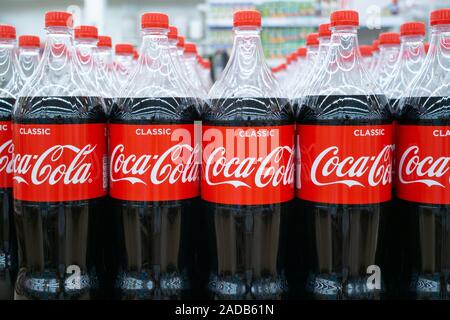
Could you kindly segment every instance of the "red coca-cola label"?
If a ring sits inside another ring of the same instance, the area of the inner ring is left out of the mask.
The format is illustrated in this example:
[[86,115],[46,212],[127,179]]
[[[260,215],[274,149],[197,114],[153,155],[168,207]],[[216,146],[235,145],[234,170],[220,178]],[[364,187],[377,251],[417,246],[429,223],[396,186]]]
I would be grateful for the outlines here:
[[200,152],[199,139],[196,139],[194,124],[156,125],[110,124],[110,194],[113,198],[133,201],[162,201],[188,199],[199,196],[199,170]]
[[105,196],[107,191],[107,181],[106,128],[105,124],[66,124],[62,125],[48,124],[13,124],[14,160],[13,195],[16,200],[47,202],[85,200]]
[[12,142],[11,121],[0,121],[0,188],[12,188],[13,166],[13,154],[14,148]]
[[209,126],[203,126],[202,183],[202,199],[216,203],[242,205],[255,205],[281,203],[293,199],[294,195],[294,125],[285,125],[281,126],[241,127]]
[[434,204],[450,204],[450,126],[433,126],[401,125],[398,126],[398,146],[397,171],[398,175],[397,194],[400,199],[416,202]]
[[297,196],[301,199],[316,202],[338,204],[370,204],[383,202],[391,200],[392,160],[393,145],[392,140],[392,125],[331,126],[325,125],[300,125],[298,129],[300,149],[300,158],[301,168],[298,172]]

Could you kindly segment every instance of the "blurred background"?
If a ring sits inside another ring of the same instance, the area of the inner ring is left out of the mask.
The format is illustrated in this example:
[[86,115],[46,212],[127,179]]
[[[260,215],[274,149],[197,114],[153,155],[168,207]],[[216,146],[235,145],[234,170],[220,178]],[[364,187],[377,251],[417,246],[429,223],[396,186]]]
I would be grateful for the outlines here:
[[101,34],[112,36],[114,43],[129,42],[138,45],[140,41],[139,25],[140,15],[147,11],[161,11],[170,15],[170,23],[178,27],[180,34],[185,35],[188,40],[197,43],[200,53],[204,56],[220,55],[230,50],[232,35],[232,14],[236,9],[255,8],[260,10],[263,16],[263,28],[262,37],[265,53],[271,66],[279,64],[285,56],[304,44],[305,35],[315,30],[319,24],[328,21],[330,12],[339,9],[355,9],[359,11],[362,25],[360,35],[361,43],[370,44],[381,32],[398,30],[401,23],[410,20],[428,21],[429,10],[442,7],[450,7],[450,0],[294,0],[286,1],[264,0],[119,0],[0,0],[0,22],[14,25],[17,29],[18,34],[33,34],[44,36],[43,24],[45,12],[49,10],[67,10],[75,15],[75,24],[92,24],[98,27]]

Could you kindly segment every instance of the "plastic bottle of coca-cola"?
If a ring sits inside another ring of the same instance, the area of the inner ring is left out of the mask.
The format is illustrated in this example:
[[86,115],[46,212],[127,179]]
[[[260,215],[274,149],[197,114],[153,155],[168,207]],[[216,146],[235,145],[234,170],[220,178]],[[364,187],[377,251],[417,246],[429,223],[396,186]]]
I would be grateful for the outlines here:
[[237,11],[234,15],[234,42],[231,57],[219,80],[213,86],[209,95],[211,107],[203,118],[203,138],[202,197],[204,204],[204,218],[207,223],[208,240],[204,242],[206,255],[209,259],[209,289],[212,296],[219,299],[279,299],[287,293],[286,268],[286,255],[287,251],[286,228],[289,222],[290,205],[294,195],[294,126],[292,114],[286,96],[282,91],[266,63],[260,39],[261,17],[259,11]]
[[359,47],[359,51],[361,55],[361,59],[364,66],[367,71],[370,71],[370,69],[373,57],[372,54],[372,46],[368,45],[360,45]]
[[47,33],[42,61],[34,74],[20,92],[13,111],[14,176],[13,181],[14,214],[19,248],[19,273],[15,288],[15,299],[88,299],[95,296],[97,285],[97,271],[99,255],[97,244],[100,240],[98,230],[102,223],[99,219],[104,205],[103,200],[107,190],[106,159],[106,118],[100,97],[93,96],[86,78],[76,65],[77,54],[72,41],[72,15],[66,12],[48,12],[45,16],[45,24]]
[[23,35],[19,37],[19,46],[18,61],[21,73],[22,82],[26,83],[28,80],[34,73],[40,61],[40,38],[36,36],[30,35]]
[[450,9],[442,9],[431,12],[430,16],[431,32],[430,50],[421,69],[399,103],[399,109],[397,149],[397,197],[402,200],[400,207],[407,212],[407,221],[402,223],[402,227],[407,231],[405,256],[409,259],[404,263],[408,268],[404,272],[409,279],[404,290],[409,291],[411,298],[424,299],[450,299],[450,252],[449,248],[450,230],[450,112]]
[[399,60],[400,46],[400,34],[393,32],[387,32],[385,33],[381,33],[379,37],[379,45],[380,51],[377,63],[373,72],[374,74],[374,79],[377,83],[380,88],[384,90],[386,86],[390,81],[394,75],[393,73],[397,65]]
[[16,58],[16,31],[14,27],[9,25],[0,25],[0,135],[0,206],[1,210],[0,219],[0,300],[7,299],[12,299],[13,295],[14,280],[17,272],[17,258],[14,223],[13,218],[12,193],[13,149],[11,137],[11,112],[21,85],[20,73]]
[[[394,142],[397,144],[397,121],[400,113],[399,106],[399,102],[402,96],[407,90],[420,70],[426,57],[424,45],[425,27],[424,23],[418,22],[409,22],[401,25],[400,31],[401,39],[400,57],[397,66],[393,71],[393,75],[385,87],[385,93],[388,99],[393,121]],[[409,278],[408,273],[404,271],[405,262],[411,258],[406,255],[404,248],[409,246],[404,227],[404,223],[410,219],[410,212],[403,210],[403,206],[394,198],[394,205],[400,209],[389,217],[389,228],[387,234],[390,238],[390,242],[389,275],[392,278],[390,282],[394,284],[393,289],[396,295],[405,296],[405,289],[409,284]],[[394,149],[393,166],[393,195],[396,196],[396,164],[398,160],[396,149]]]
[[112,213],[118,232],[115,245],[120,262],[120,268],[117,282],[119,297],[123,299],[177,299],[190,296],[193,278],[194,242],[195,236],[193,222],[197,220],[196,199],[199,195],[199,145],[195,139],[194,120],[198,118],[195,99],[186,95],[188,91],[184,86],[173,59],[168,38],[169,24],[168,15],[160,13],[144,13],[141,19],[143,37],[137,67],[132,73],[115,104],[110,116],[110,193]]
[[125,84],[127,84],[130,75],[133,71],[136,64],[134,58],[134,47],[132,44],[124,43],[115,44],[115,46],[114,72],[119,93]]
[[313,80],[313,89],[304,100],[297,127],[300,155],[300,167],[298,171],[297,196],[300,200],[299,210],[304,218],[298,229],[307,231],[309,278],[306,286],[311,296],[320,299],[377,299],[381,297],[384,289],[383,279],[382,252],[385,223],[391,197],[392,126],[385,96],[375,94],[372,79],[365,70],[358,49],[357,29],[359,24],[358,12],[349,10],[341,10],[331,14],[332,33],[329,51],[324,65]]
[[112,42],[111,37],[107,36],[98,36],[98,40],[97,47],[94,53],[95,73],[95,78],[100,94],[103,98],[105,105],[107,113],[109,114],[112,107],[113,102],[113,98],[118,90],[114,75],[112,49]]

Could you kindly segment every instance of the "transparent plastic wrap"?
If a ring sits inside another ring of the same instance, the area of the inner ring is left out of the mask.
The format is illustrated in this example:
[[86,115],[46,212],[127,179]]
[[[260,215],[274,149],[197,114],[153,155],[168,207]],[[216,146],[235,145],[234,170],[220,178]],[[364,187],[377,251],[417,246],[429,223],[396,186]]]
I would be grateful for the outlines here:
[[318,72],[306,95],[301,101],[297,130],[298,151],[296,187],[300,213],[296,216],[298,220],[295,225],[299,228],[297,243],[300,248],[306,242],[307,269],[308,276],[306,286],[309,295],[317,299],[380,299],[385,291],[383,253],[381,249],[386,246],[384,234],[391,195],[392,127],[385,97],[379,91],[364,66],[358,48],[357,31],[359,20],[357,11],[343,10],[331,13],[331,25],[332,33],[329,50],[323,66]]
[[13,182],[14,213],[19,249],[19,273],[15,288],[15,299],[87,299],[96,297],[99,289],[98,271],[101,266],[101,215],[107,190],[106,161],[106,119],[101,100],[89,85],[91,80],[87,79],[75,62],[77,54],[72,42],[72,16],[65,12],[49,12],[44,16],[47,33],[42,61],[36,71],[20,92],[13,110],[14,177]]
[[399,206],[405,213],[407,220],[405,225],[407,236],[404,240],[406,261],[404,263],[405,269],[401,272],[405,276],[402,289],[413,299],[450,299],[450,283],[448,271],[450,267],[450,254],[449,247],[450,231],[449,227],[450,215],[449,169],[450,157],[450,102],[449,98],[450,84],[450,9],[442,9],[431,12],[430,18],[431,28],[431,38],[429,52],[421,69],[399,103],[397,150],[397,196],[401,201]]
[[216,299],[279,299],[287,295],[288,289],[286,277],[287,229],[289,222],[293,197],[294,159],[294,125],[292,112],[285,94],[280,87],[266,63],[263,53],[260,36],[261,16],[258,11],[237,11],[234,16],[234,43],[230,59],[221,76],[214,84],[209,95],[210,107],[203,117],[202,194],[206,237],[203,242],[202,255],[207,263],[209,275],[208,286],[211,296]]
[[136,67],[116,100],[110,116],[110,199],[115,227],[117,231],[113,245],[117,250],[119,269],[116,285],[119,299],[180,299],[194,296],[195,281],[193,265],[195,256],[193,250],[198,235],[195,231],[198,217],[197,199],[199,195],[199,165],[198,160],[200,149],[196,136],[194,122],[198,117],[195,97],[189,95],[192,91],[185,87],[174,56],[170,53],[168,16],[161,13],[144,13],[141,18],[142,34],[142,43]]

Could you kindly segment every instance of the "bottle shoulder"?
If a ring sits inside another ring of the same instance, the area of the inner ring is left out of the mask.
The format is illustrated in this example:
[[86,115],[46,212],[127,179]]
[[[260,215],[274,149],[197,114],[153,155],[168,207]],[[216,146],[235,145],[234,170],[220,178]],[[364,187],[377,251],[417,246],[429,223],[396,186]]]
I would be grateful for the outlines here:
[[297,120],[302,123],[347,123],[357,122],[361,124],[381,123],[390,122],[392,117],[388,105],[388,101],[384,95],[361,95],[310,95],[301,100],[299,106],[299,112],[297,116]]
[[106,116],[103,105],[102,99],[98,97],[88,96],[31,96],[29,97],[19,97],[17,100],[13,109],[12,118],[13,122],[20,123],[73,123],[87,123],[106,122]]
[[116,99],[112,108],[109,119],[112,123],[116,122],[139,123],[147,124],[152,123],[175,123],[186,122],[190,123],[199,118],[196,99],[192,97],[152,97],[124,97]]
[[232,123],[245,125],[247,123],[260,123],[261,125],[275,123],[289,123],[294,121],[292,109],[290,104],[287,98],[278,98],[274,97],[270,98],[252,97],[242,97],[238,98],[209,99],[207,109],[203,116],[204,122],[225,123],[223,124]]

